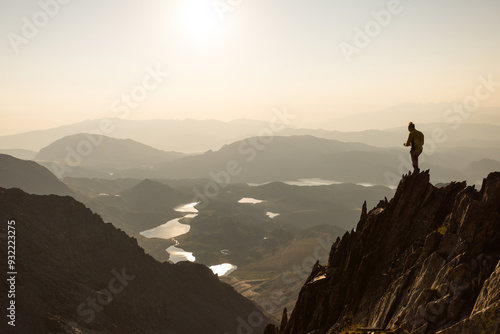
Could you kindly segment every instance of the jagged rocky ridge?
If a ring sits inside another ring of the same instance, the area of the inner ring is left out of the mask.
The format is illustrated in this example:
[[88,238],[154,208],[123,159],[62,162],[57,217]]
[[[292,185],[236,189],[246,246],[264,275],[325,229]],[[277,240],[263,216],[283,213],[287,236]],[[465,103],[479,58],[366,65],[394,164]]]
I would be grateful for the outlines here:
[[267,321],[252,303],[240,295],[230,286],[220,282],[210,269],[202,265],[186,262],[175,264],[158,262],[148,255],[137,245],[137,241],[111,225],[105,223],[82,204],[70,197],[29,195],[18,189],[0,189],[0,287],[1,291],[0,306],[7,315],[9,285],[7,281],[7,221],[15,220],[16,236],[16,328],[8,326],[5,316],[0,325],[0,333],[122,333],[164,333],[175,334],[210,333],[237,333],[238,329],[247,327],[261,332]]
[[285,314],[279,329],[269,324],[264,333],[297,334],[309,333],[318,334],[351,333],[358,327],[382,328],[389,332],[424,334],[451,334],[500,333],[500,173],[492,173],[483,182],[482,189],[478,191],[462,182],[450,184],[439,189],[429,183],[429,172],[405,175],[399,185],[394,197],[390,202],[382,201],[367,214],[365,205],[356,230],[346,234],[333,245],[327,265],[316,264],[301,291],[293,312],[287,321]]

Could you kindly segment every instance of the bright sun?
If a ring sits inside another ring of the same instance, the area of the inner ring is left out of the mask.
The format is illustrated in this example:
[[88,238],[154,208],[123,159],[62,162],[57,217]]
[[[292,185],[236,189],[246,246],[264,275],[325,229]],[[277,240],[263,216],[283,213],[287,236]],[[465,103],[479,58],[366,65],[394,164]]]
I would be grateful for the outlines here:
[[220,20],[214,7],[211,5],[212,1],[208,0],[184,0],[180,8],[178,26],[184,38],[199,45],[205,44],[214,38],[221,25]]

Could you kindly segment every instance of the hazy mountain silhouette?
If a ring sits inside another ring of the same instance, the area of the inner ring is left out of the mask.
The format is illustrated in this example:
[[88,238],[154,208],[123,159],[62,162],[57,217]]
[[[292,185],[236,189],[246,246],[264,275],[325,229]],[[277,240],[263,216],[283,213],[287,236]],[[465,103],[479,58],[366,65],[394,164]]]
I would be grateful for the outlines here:
[[76,134],[58,140],[43,149],[36,155],[35,160],[54,162],[65,164],[71,166],[75,164],[97,168],[106,168],[119,169],[141,167],[148,167],[160,163],[176,159],[184,156],[184,153],[170,152],[165,152],[143,144],[130,139],[117,139],[109,137],[96,135]]
[[37,153],[38,152],[28,150],[20,149],[0,149],[0,154],[4,154],[12,156],[19,159],[28,160],[33,160]]
[[[407,113],[398,113],[399,107],[395,107],[396,111],[373,113],[347,121],[360,125],[359,131],[332,131],[321,129],[298,128],[291,125],[274,134],[279,136],[308,135],[348,142],[357,142],[380,147],[400,147],[401,137],[407,135],[406,125],[411,120],[431,138],[434,130],[440,128],[445,132],[446,140],[439,143],[438,148],[457,146],[476,147],[498,147],[500,139],[495,134],[499,132],[500,123],[493,120],[499,117],[496,108],[485,108],[480,110],[488,117],[484,119],[474,118],[477,113],[466,119],[455,116],[447,122],[442,118],[443,112],[432,112],[429,116],[421,117],[422,114],[413,110],[420,110],[421,106],[407,108]],[[270,122],[247,120],[242,119],[229,122],[210,120],[133,120],[111,119],[115,129],[104,135],[115,138],[128,138],[162,150],[190,153],[211,150],[218,150],[224,145],[259,135],[263,129],[270,129]],[[64,137],[97,129],[101,120],[92,120],[50,129],[5,136],[0,136],[0,149],[22,149],[37,151]],[[350,129],[342,126],[340,122],[336,122],[336,129]],[[382,122],[383,127],[374,126]]]
[[47,194],[68,195],[72,194],[71,190],[48,170],[44,167],[32,161],[18,159],[8,155],[0,154],[0,187],[7,188],[19,188],[29,193],[42,195]]
[[[443,123],[443,121],[434,123],[421,123],[417,124],[417,128],[425,133],[429,148],[433,141],[432,150],[445,153],[447,149],[457,147],[463,147],[469,150],[472,148],[498,148],[500,141],[498,134],[500,130],[500,126],[488,123],[484,124],[465,123],[461,124],[453,123]],[[379,147],[400,147],[401,138],[406,138],[408,133],[407,126],[408,122],[414,118],[409,117],[405,121],[400,123],[395,127],[382,130],[367,130],[350,132],[302,129],[287,129],[281,132],[280,135],[311,135],[321,138],[337,140],[345,142],[357,142]]]
[[[6,245],[8,221],[15,220],[18,261],[15,266],[18,273],[16,284],[16,331],[20,333],[67,333],[66,329],[80,333],[195,333],[217,334],[237,331],[242,322],[247,326],[250,316],[253,330],[259,331],[266,320],[251,302],[235,292],[233,288],[219,281],[210,269],[202,265],[185,262],[177,264],[160,263],[144,253],[135,240],[103,221],[82,204],[69,197],[29,195],[17,189],[5,190],[0,188],[0,219],[6,223],[0,225],[1,264],[6,269],[7,251]],[[7,291],[7,270],[0,273],[3,289]],[[7,298],[2,298],[2,307],[7,308]],[[2,328],[7,327],[6,320],[2,322]]]
[[500,171],[500,161],[489,159],[483,159],[478,161],[472,162],[464,171],[467,176],[469,180],[473,180],[481,182],[484,176],[491,171]]
[[[103,134],[110,137],[119,138],[129,138],[166,151],[193,152],[201,152],[211,149],[218,149],[224,145],[259,133],[262,128],[269,127],[269,122],[238,120],[231,122],[223,122],[215,120],[139,120],[111,119],[113,130]],[[100,120],[89,120],[81,122],[49,129],[33,131],[14,135],[0,136],[0,149],[25,149],[37,151],[61,138],[78,133],[95,131],[100,129]]]
[[188,157],[160,165],[157,169],[166,176],[179,178],[208,177],[210,172],[218,173],[227,169],[227,162],[236,161],[241,168],[241,173],[232,176],[233,182],[260,182],[293,180],[298,178],[330,176],[336,173],[326,173],[334,169],[330,163],[334,155],[356,150],[365,153],[380,150],[364,144],[354,143],[346,143],[309,136],[296,136],[292,137],[274,137],[269,144],[262,144],[258,137],[250,138],[224,146],[218,152],[209,151],[201,155]]
[[[228,145],[215,152],[209,151],[201,155],[186,157],[160,165],[153,171],[126,171],[116,174],[121,177],[135,177],[144,178],[152,172],[156,178],[191,178],[210,177],[224,181],[227,177],[221,176],[227,171],[229,162],[238,163],[231,176],[231,182],[257,182],[286,181],[314,177],[345,182],[387,184],[386,172],[398,173],[398,166],[401,158],[408,157],[409,153],[404,149],[383,149],[359,143],[348,143],[307,136],[277,137],[267,144],[263,144],[258,137],[251,138]],[[433,168],[433,177],[436,182],[449,180],[454,177],[461,176],[460,172],[426,162],[428,167]]]
[[[208,151],[203,154],[180,157],[177,153],[170,154],[132,141],[120,140],[104,137],[103,143],[86,156],[81,156],[81,165],[69,169],[58,163],[74,162],[76,153],[69,155],[66,142],[72,142],[71,147],[77,147],[83,135],[75,135],[56,142],[40,152],[36,158],[52,159],[52,161],[38,161],[59,176],[65,177],[163,179],[193,179],[210,178],[212,174],[226,171],[228,162],[237,162],[236,175],[231,175],[231,182],[264,182],[294,180],[300,178],[318,177],[346,182],[365,182],[379,184],[387,184],[386,172],[398,176],[411,168],[407,150],[403,148],[383,148],[355,142],[343,142],[309,136],[270,137],[266,138],[253,137],[226,145],[217,151]],[[461,170],[474,161],[485,158],[500,159],[500,148],[442,147],[428,140],[422,159],[425,167],[433,170],[434,182],[448,182],[454,179],[463,177]],[[407,135],[407,131],[396,136],[403,142]],[[485,131],[485,137],[491,137],[490,131]],[[407,159],[406,166],[402,164],[402,159]]]

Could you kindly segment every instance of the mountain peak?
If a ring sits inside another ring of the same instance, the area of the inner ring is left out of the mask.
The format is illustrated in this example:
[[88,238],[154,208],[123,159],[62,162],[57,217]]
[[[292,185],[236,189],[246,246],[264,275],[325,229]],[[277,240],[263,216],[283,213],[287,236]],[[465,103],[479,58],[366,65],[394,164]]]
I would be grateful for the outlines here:
[[144,179],[132,188],[125,191],[122,194],[127,197],[128,196],[171,196],[175,191],[174,189],[167,185],[160,182],[149,179]]
[[141,211],[150,211],[152,212],[157,211],[164,212],[169,211],[174,207],[182,203],[189,202],[192,198],[192,197],[169,186],[160,182],[148,179],[144,179],[143,181],[131,188],[122,192],[121,195],[123,199],[125,199],[130,208]]

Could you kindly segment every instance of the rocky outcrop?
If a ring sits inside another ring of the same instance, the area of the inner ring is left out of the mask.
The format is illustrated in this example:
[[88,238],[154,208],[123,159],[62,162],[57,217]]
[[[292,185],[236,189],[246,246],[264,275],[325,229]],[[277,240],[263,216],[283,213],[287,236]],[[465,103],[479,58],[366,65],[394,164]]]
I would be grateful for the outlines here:
[[[70,197],[29,195],[18,189],[0,189],[0,266],[0,307],[5,311],[0,327],[0,333],[50,333],[54,334],[79,333],[154,333],[185,334],[198,333],[231,334],[243,330],[261,332],[268,321],[251,302],[240,295],[230,286],[220,282],[210,269],[202,265],[186,262],[175,264],[158,262],[148,255],[137,245],[137,241],[111,225],[105,223],[82,204]],[[16,272],[14,285],[8,280],[13,275],[7,275],[7,243],[12,240],[15,232],[15,256],[12,271]],[[15,302],[16,328],[8,326],[5,316],[11,301]],[[7,292],[13,289],[15,296],[9,297]]]
[[325,334],[344,333],[344,329],[364,326],[417,334],[497,333],[499,329],[500,296],[500,173],[492,173],[484,181],[480,192],[462,182],[450,184],[439,189],[429,183],[429,172],[404,176],[392,201],[382,201],[368,213],[363,211],[356,230],[346,234],[333,245],[327,265],[316,265],[301,291],[293,312],[285,326],[280,326],[279,334],[299,334],[306,333]]
[[494,272],[486,282],[482,288],[470,317],[467,318],[450,327],[438,332],[438,334],[467,334],[500,333],[500,262],[499,262]]

